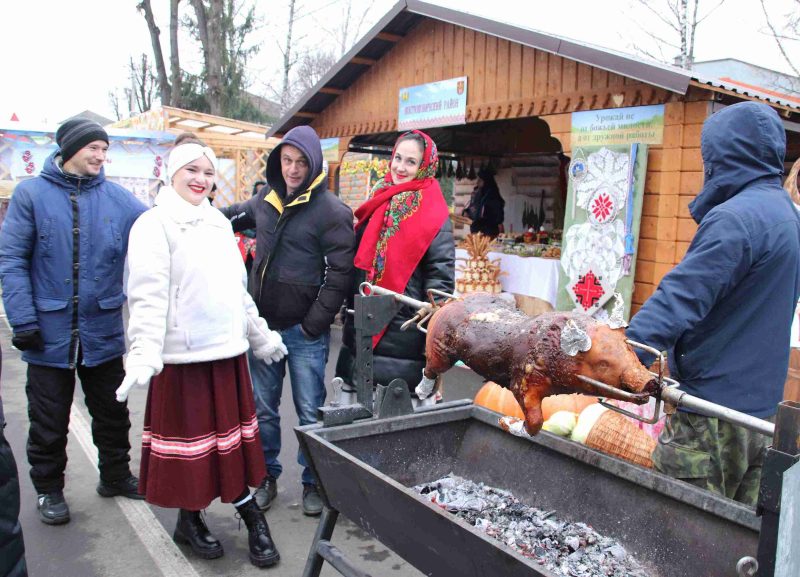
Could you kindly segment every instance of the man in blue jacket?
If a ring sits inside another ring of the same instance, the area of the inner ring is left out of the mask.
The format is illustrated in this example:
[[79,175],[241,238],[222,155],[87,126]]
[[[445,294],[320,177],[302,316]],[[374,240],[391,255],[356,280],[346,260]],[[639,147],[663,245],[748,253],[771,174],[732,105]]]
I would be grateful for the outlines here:
[[138,480],[129,472],[129,423],[128,405],[116,402],[115,391],[124,377],[122,358],[125,348],[122,309],[124,299],[122,279],[130,227],[145,208],[129,191],[105,179],[103,168],[110,140],[101,125],[81,118],[64,122],[55,135],[60,149],[48,158],[40,175],[20,183],[15,190],[0,236],[0,272],[5,310],[14,333],[12,342],[28,365],[26,390],[30,425],[27,449],[31,478],[38,495],[37,506],[41,521],[48,524],[66,524],[71,517],[63,493],[69,419],[77,371],[92,420],[93,440],[99,451],[100,482],[96,491],[105,498],[119,495],[138,499]]
[[[684,259],[662,281],[656,291],[632,320],[626,334],[630,339],[667,351],[670,373],[687,393],[759,418],[770,419],[776,414],[788,368],[790,325],[800,289],[800,219],[781,183],[786,145],[785,131],[776,112],[765,104],[746,102],[726,107],[706,120],[700,137],[705,177],[703,188],[688,208],[699,227]],[[672,418],[675,438],[668,444],[659,443],[653,456],[659,471],[753,506],[757,498],[763,457],[771,439],[726,422],[680,410]],[[647,365],[653,356],[640,355]]]

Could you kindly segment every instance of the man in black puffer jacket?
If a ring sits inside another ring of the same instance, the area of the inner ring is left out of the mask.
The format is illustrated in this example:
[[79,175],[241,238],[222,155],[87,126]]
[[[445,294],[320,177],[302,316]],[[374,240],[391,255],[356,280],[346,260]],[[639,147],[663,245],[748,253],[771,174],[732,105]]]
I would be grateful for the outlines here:
[[[20,507],[20,492],[17,468],[13,454],[4,434],[5,424],[2,401],[0,397],[0,577],[27,577],[26,562],[24,556],[24,547],[22,531],[18,518]],[[2,354],[0,350],[0,373],[2,366]]]
[[[256,254],[249,281],[250,291],[261,315],[271,328],[280,332],[288,351],[287,358],[269,365],[250,356],[250,366],[260,432],[268,474],[255,494],[257,504],[265,511],[277,494],[277,479],[283,469],[277,458],[281,447],[279,407],[284,376],[288,362],[294,403],[301,426],[316,422],[316,409],[324,403],[326,394],[324,378],[330,343],[330,327],[349,289],[354,256],[354,235],[352,210],[327,189],[319,136],[310,126],[300,126],[291,130],[270,154],[267,164],[267,186],[248,201],[225,208],[222,212],[231,220],[235,232],[256,228]],[[323,504],[316,490],[314,477],[302,453],[298,451],[298,461],[303,467],[303,512],[308,515],[319,515]]]

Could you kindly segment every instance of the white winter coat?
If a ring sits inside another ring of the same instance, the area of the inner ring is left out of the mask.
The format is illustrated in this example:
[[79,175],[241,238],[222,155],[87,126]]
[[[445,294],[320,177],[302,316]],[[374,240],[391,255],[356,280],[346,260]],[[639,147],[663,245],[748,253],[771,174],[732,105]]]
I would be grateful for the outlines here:
[[232,358],[252,348],[255,354],[272,346],[279,335],[269,330],[266,321],[258,316],[257,309],[246,289],[246,271],[229,222],[218,210],[205,201],[196,206],[182,199],[172,187],[162,187],[152,209],[140,216],[131,229],[128,252],[128,274],[126,288],[130,317],[128,325],[129,350],[126,368],[146,366],[159,373],[165,364],[183,364]]

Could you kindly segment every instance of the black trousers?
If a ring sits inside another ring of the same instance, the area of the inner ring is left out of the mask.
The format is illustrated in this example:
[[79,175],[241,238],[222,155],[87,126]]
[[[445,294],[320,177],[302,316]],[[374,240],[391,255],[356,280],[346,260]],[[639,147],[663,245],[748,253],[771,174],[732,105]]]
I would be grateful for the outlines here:
[[[66,447],[71,405],[74,396],[75,370],[28,364],[26,389],[30,425],[27,451],[32,482],[38,494],[62,490],[64,486],[64,473],[67,461]],[[77,374],[80,379],[87,407],[92,419],[91,425],[93,441],[98,450],[100,477],[104,482],[114,482],[125,478],[129,475],[130,447],[128,436],[130,425],[127,403],[118,403],[114,394],[125,375],[121,357],[91,368],[78,364]]]

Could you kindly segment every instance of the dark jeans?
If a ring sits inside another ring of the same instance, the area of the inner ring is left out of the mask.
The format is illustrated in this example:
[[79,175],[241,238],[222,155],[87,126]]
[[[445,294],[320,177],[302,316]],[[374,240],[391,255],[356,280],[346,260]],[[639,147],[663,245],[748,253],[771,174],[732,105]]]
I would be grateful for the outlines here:
[[[26,389],[30,424],[27,453],[31,469],[30,475],[34,486],[38,493],[46,493],[64,489],[64,473],[67,461],[66,446],[71,406],[74,394],[75,371],[29,364]],[[130,476],[129,459],[130,444],[128,437],[130,423],[127,404],[116,401],[115,392],[125,375],[121,357],[91,368],[78,364],[77,372],[92,421],[92,434],[94,443],[98,449],[100,477],[104,482],[114,482]]]

